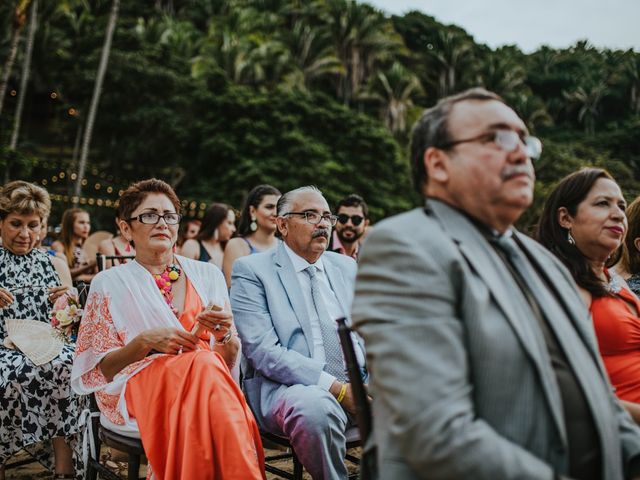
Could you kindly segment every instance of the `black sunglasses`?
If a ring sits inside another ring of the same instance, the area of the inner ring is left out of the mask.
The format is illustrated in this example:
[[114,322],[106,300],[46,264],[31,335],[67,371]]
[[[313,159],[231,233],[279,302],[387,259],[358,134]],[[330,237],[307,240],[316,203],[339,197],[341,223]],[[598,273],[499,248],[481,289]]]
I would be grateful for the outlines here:
[[341,224],[346,224],[350,218],[352,223],[355,227],[356,226],[360,225],[364,219],[364,217],[359,215],[354,215],[350,216],[345,214],[337,214],[338,220]]

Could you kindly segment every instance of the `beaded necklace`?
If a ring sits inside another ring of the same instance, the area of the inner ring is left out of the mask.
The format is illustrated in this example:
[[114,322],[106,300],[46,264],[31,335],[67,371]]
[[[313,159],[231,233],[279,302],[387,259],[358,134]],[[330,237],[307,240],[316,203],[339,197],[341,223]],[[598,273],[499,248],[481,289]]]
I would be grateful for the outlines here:
[[178,317],[178,311],[173,304],[172,284],[180,278],[181,270],[177,264],[172,264],[167,266],[163,272],[159,274],[152,274],[155,281],[168,306],[169,306],[176,317]]

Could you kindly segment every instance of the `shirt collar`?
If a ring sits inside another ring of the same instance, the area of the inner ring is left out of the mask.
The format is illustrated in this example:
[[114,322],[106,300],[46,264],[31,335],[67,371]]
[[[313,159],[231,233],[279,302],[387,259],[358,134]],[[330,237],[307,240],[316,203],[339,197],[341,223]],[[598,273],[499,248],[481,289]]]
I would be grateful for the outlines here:
[[301,257],[294,252],[284,241],[283,243],[284,247],[293,265],[295,273],[298,273],[313,265],[320,271],[324,271],[324,268],[321,257],[313,264],[311,264]]
[[[344,247],[337,234],[337,231],[333,230],[332,236],[333,234],[332,245],[333,250],[337,252],[342,254],[346,254]],[[359,248],[360,242],[357,240],[356,245],[352,258],[357,259]]]

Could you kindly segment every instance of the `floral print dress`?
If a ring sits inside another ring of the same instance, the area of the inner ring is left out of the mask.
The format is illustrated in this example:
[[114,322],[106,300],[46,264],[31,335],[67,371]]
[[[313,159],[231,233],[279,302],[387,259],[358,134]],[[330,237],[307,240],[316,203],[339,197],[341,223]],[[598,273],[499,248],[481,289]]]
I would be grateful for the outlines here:
[[0,310],[0,465],[5,464],[10,457],[21,449],[31,445],[29,452],[37,451],[37,456],[48,468],[52,468],[50,439],[54,437],[68,437],[78,432],[77,420],[80,412],[79,397],[72,392],[70,386],[70,375],[74,352],[74,346],[65,345],[60,355],[49,363],[37,366],[19,351],[6,348],[2,343],[7,335],[5,320],[11,318],[36,320],[48,323],[51,305],[48,299],[48,287],[60,285],[59,279],[47,254],[36,249],[25,255],[16,255],[0,247],[0,286],[11,291],[23,286],[28,286],[33,288],[13,293],[15,301],[9,306]]

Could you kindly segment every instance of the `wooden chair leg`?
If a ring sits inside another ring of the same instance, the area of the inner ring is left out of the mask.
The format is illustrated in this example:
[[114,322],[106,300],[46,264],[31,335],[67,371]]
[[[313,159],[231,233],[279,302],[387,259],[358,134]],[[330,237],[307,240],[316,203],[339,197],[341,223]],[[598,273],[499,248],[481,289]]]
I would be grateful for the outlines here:
[[293,468],[293,479],[296,480],[302,480],[303,478],[303,467],[294,450],[292,448]]
[[139,478],[140,460],[140,456],[131,454],[130,453],[128,461],[128,480],[138,480]]

